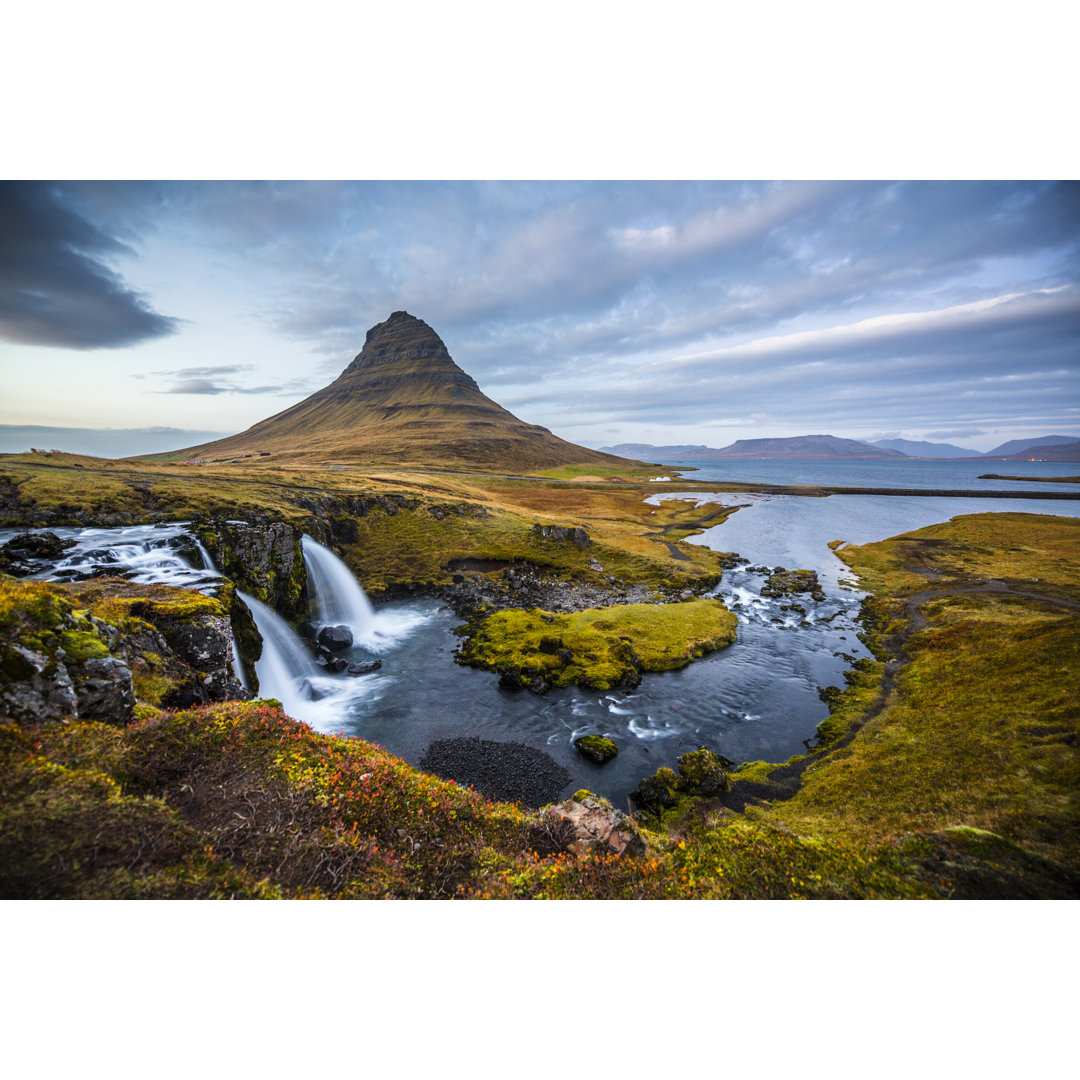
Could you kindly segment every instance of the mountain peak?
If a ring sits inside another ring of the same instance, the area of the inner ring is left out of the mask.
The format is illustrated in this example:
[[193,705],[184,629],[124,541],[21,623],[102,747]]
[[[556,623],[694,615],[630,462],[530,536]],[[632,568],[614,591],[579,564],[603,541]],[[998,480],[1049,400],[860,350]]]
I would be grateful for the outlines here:
[[543,427],[527,424],[484,395],[475,380],[455,363],[439,335],[423,321],[400,309],[368,330],[362,350],[332,383],[298,403],[240,434],[182,452],[194,456],[259,449],[294,456],[315,456],[357,460],[512,468],[549,468],[566,464],[618,465],[621,460],[559,439]]

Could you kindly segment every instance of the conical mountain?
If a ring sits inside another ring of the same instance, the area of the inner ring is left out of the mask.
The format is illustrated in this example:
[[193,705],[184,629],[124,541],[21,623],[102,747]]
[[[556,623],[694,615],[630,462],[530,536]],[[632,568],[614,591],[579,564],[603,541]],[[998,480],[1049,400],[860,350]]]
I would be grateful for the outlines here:
[[182,456],[208,458],[269,450],[273,455],[368,463],[517,470],[551,468],[570,464],[627,465],[625,460],[564,441],[542,427],[525,423],[482,393],[474,380],[453,361],[438,334],[429,325],[402,310],[368,330],[363,349],[334,382],[297,404],[235,436],[179,452]]

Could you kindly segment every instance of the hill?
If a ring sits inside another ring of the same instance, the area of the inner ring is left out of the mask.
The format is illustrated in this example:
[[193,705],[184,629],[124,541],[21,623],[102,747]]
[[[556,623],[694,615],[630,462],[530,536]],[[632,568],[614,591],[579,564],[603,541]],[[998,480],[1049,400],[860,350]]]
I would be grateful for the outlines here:
[[920,458],[972,458],[980,456],[979,451],[959,447],[952,444],[910,440],[897,438],[893,439],[876,440],[872,445],[897,451],[911,457]]
[[723,448],[713,448],[702,446],[651,446],[647,444],[624,444],[603,449],[610,453],[629,454],[658,461],[687,460],[709,460],[725,458],[784,459],[903,459],[907,454],[862,442],[825,435],[809,435],[797,437],[747,440],[739,440]]
[[611,470],[632,467],[631,462],[562,440],[545,428],[523,422],[482,393],[474,380],[453,361],[440,337],[426,323],[402,310],[368,330],[364,347],[334,382],[297,404],[239,434],[166,455],[170,459],[220,459],[246,454],[270,453],[274,457],[331,459],[369,464],[410,464],[451,468],[472,467],[513,471],[547,469],[570,465],[586,465]]
[[1020,459],[1032,456],[1045,457],[1041,454],[1035,456],[1027,452],[1037,447],[1041,450],[1051,446],[1070,444],[1077,441],[1076,436],[1051,435],[1038,438],[1010,440],[991,450],[984,453],[982,457],[1007,458],[1017,459],[1015,455],[1020,455]]
[[995,460],[1002,460],[1023,461],[1027,460],[1044,461],[1080,461],[1080,439],[1066,443],[1032,445],[1021,451],[1004,456],[995,454]]

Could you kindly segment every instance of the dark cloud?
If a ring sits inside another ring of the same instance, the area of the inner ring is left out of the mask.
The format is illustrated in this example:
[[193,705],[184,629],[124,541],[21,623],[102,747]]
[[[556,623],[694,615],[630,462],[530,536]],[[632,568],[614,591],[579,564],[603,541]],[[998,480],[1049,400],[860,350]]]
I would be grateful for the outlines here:
[[159,314],[106,263],[109,258],[130,253],[130,248],[116,236],[97,227],[66,203],[61,186],[34,182],[4,182],[0,184],[0,337],[19,343],[75,349],[121,348],[177,332],[179,320]]

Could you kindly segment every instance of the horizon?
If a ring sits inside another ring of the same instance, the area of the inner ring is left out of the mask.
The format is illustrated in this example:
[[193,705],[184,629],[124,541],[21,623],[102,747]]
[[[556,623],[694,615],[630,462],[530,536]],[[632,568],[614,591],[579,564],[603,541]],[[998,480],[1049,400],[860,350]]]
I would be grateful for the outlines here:
[[[1080,184],[1073,182],[434,182],[8,182],[0,184],[0,215],[9,225],[0,269],[10,297],[0,305],[0,348],[8,394],[0,412],[0,446],[22,429],[49,428],[58,449],[123,444],[122,456],[178,449],[244,430],[328,385],[360,350],[367,330],[398,309],[429,324],[486,395],[522,419],[588,448],[628,443],[725,446],[740,439],[789,438],[815,431],[866,442],[892,438],[948,443],[983,453],[1006,441],[1079,431],[1076,343],[1080,314]],[[175,446],[162,446],[163,427],[176,433]]]

